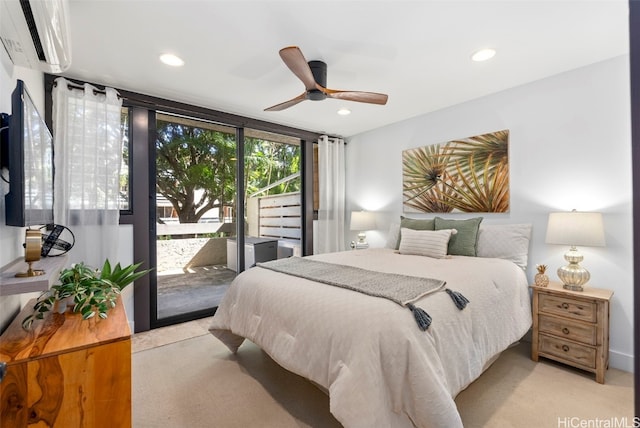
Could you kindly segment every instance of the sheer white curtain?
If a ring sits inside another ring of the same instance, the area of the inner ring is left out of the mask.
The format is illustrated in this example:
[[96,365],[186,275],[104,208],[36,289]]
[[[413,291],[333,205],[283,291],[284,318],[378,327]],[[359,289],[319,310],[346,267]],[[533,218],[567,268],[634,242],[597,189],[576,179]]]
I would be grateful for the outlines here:
[[317,230],[317,235],[314,240],[316,244],[316,249],[318,253],[341,251],[345,250],[344,237],[345,215],[345,144],[343,139],[320,136],[318,143],[318,168],[319,190],[319,204]]
[[76,242],[70,253],[71,262],[83,262],[99,269],[107,257],[114,263],[118,261],[119,183],[122,160],[121,100],[115,90],[111,88],[101,91],[87,83],[80,89],[63,78],[57,78],[52,93],[53,105],[54,161],[54,218],[56,223],[67,226],[75,234]]

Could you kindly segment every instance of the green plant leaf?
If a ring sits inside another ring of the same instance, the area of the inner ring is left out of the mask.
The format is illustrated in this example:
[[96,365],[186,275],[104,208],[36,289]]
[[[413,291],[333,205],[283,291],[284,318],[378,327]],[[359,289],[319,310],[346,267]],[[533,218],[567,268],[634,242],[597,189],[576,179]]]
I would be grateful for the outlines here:
[[111,274],[111,265],[108,259],[106,259],[103,265],[101,272],[101,277],[109,277]]

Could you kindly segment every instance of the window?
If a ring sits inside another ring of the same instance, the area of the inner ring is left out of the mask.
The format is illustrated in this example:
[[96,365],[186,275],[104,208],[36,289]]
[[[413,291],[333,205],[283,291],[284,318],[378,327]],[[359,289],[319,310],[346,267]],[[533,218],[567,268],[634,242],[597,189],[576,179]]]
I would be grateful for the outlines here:
[[131,154],[130,128],[130,111],[128,107],[122,107],[121,114],[122,140],[122,150],[123,154],[122,159],[122,163],[120,173],[120,195],[119,208],[122,214],[131,214],[132,209],[131,192],[131,182],[130,184],[131,171],[130,152]]

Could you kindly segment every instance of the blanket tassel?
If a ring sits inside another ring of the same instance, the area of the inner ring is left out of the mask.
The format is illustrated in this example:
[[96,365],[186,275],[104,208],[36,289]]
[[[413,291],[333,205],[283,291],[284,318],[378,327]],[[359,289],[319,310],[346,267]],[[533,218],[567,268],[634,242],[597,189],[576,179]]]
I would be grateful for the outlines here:
[[406,305],[412,312],[421,331],[426,331],[429,327],[431,323],[432,319],[426,311],[421,308],[417,307],[410,303]]
[[469,301],[467,298],[460,293],[456,291],[453,291],[449,289],[445,289],[446,293],[447,292],[454,302],[457,308],[461,310],[464,309]]

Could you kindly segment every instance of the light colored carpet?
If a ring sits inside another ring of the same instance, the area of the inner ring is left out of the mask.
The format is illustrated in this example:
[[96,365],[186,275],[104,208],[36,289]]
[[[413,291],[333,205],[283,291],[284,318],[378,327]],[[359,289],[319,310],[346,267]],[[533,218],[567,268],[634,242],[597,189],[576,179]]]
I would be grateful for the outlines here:
[[[207,319],[133,336],[133,420],[135,428],[151,427],[192,428],[202,427],[233,428],[259,427],[264,428],[341,427],[329,412],[329,398],[306,380],[281,368],[253,343],[246,341],[236,355],[231,354],[224,345],[206,331]],[[626,426],[633,426],[633,374],[613,369],[607,370],[605,386],[593,381],[593,375],[545,360],[535,364],[529,357],[529,343],[523,343],[504,352],[491,368],[457,397],[456,402],[466,427],[504,427],[533,428],[569,426],[615,426],[613,420],[626,422]]]
[[226,428],[269,427],[278,428],[319,427],[328,428],[341,426],[328,411],[329,399],[324,393],[307,381],[281,368],[254,344],[247,342],[241,347],[237,355],[233,355],[212,335],[208,334],[133,354],[132,370],[133,386],[133,425],[137,428],[182,427],[186,428],[207,427]]

